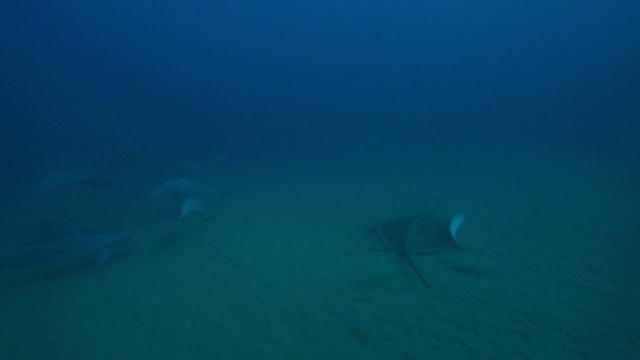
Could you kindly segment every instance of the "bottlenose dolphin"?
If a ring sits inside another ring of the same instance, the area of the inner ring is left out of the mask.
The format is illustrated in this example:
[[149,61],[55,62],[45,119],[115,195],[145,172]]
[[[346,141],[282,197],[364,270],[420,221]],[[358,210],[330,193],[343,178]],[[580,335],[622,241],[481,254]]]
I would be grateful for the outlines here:
[[373,226],[373,231],[382,243],[386,250],[391,251],[407,259],[413,269],[427,287],[431,288],[429,283],[420,272],[413,261],[413,256],[424,254],[434,254],[460,248],[457,241],[457,232],[464,219],[464,215],[458,214],[451,220],[435,216],[421,215],[406,216],[398,218],[382,223],[378,223]]
[[141,151],[139,147],[130,145],[120,149],[114,154],[103,160],[96,171],[79,170],[55,171],[48,175],[41,181],[39,189],[40,193],[56,192],[79,185],[103,189],[112,185],[118,177],[139,167],[138,162]]
[[44,178],[40,183],[39,192],[45,194],[43,193],[57,192],[75,185],[83,185],[98,188],[108,188],[113,182],[112,180],[104,179],[99,177],[94,173],[82,171],[57,171]]
[[55,266],[90,264],[102,265],[116,253],[120,253],[128,249],[133,237],[130,233],[123,231],[82,231],[71,233],[64,233],[56,229],[38,240],[16,247],[0,250],[0,269],[14,269],[30,267]]
[[178,195],[180,196],[185,195],[204,194],[211,193],[215,191],[213,188],[204,186],[197,182],[193,179],[188,177],[179,177],[167,181],[158,187],[156,189],[153,193],[153,195],[158,195],[166,193],[173,195]]
[[203,174],[212,169],[222,162],[224,156],[221,154],[215,156],[210,159],[202,160],[190,160],[184,161],[177,163],[172,164],[169,169],[170,173],[177,176],[187,176]]

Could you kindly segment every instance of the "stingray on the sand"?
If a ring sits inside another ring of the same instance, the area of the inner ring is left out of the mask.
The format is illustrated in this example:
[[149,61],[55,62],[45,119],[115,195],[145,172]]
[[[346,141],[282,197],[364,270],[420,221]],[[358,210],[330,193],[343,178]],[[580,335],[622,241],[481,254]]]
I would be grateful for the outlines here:
[[457,230],[464,220],[463,216],[458,214],[450,221],[444,218],[426,215],[416,215],[400,217],[386,222],[378,223],[373,226],[373,230],[386,249],[406,258],[413,269],[428,288],[430,288],[430,284],[423,276],[414,264],[412,257],[417,255],[426,254],[434,254],[459,248],[457,240]]

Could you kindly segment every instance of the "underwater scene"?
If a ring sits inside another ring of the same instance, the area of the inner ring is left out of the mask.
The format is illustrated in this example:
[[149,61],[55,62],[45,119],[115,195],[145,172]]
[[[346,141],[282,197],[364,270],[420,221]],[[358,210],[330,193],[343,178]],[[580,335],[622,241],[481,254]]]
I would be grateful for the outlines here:
[[28,1],[0,3],[0,119],[0,359],[640,359],[640,22],[640,3],[631,1],[366,1]]

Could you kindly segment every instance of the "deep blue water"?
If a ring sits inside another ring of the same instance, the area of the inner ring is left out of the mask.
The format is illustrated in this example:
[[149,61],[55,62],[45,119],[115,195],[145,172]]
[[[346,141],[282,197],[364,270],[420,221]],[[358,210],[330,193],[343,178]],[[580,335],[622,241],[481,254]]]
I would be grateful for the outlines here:
[[[374,152],[382,142],[399,148],[408,144],[455,141],[462,153],[466,144],[512,149],[568,146],[577,153],[588,147],[637,155],[640,41],[639,6],[633,2],[572,1],[559,3],[513,4],[506,2],[477,3],[464,1],[406,2],[242,2],[143,2],[99,1],[80,3],[64,1],[36,2],[9,1],[2,4],[2,85],[2,152],[13,154],[4,160],[11,173],[27,173],[47,157],[71,157],[80,150],[98,153],[117,144],[136,144],[157,156],[198,153],[212,149],[242,156],[296,152],[315,157],[365,147]],[[318,147],[328,152],[316,154]]]

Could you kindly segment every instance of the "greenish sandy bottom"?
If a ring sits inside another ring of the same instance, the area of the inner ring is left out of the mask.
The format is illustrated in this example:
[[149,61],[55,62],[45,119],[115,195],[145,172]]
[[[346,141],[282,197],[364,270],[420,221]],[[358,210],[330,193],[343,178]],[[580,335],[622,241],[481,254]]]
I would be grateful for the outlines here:
[[[64,205],[68,214],[80,203],[92,205],[91,210],[70,217],[81,226],[97,224],[130,228],[141,236],[132,254],[115,259],[103,267],[49,277],[32,271],[0,272],[4,289],[0,295],[0,359],[178,359],[235,359],[328,359],[640,359],[640,270],[637,220],[640,210],[636,178],[617,172],[614,178],[597,165],[567,167],[561,161],[498,166],[480,162],[471,167],[424,161],[381,161],[377,163],[316,166],[289,166],[236,169],[220,176],[227,192],[220,204],[209,204],[220,217],[202,226],[194,219],[180,221],[171,216],[168,202],[149,196],[158,179],[137,179],[135,185],[115,187],[106,199],[95,193],[72,194]],[[382,251],[365,229],[375,221],[415,212],[432,212],[449,217],[463,211],[467,219],[458,234],[465,251],[415,258],[415,263],[434,288],[428,291],[401,257]],[[23,209],[15,214],[20,231],[28,233],[28,211]],[[39,206],[40,216],[60,205]],[[4,221],[4,237],[11,232]],[[99,222],[111,215],[106,225]]]

